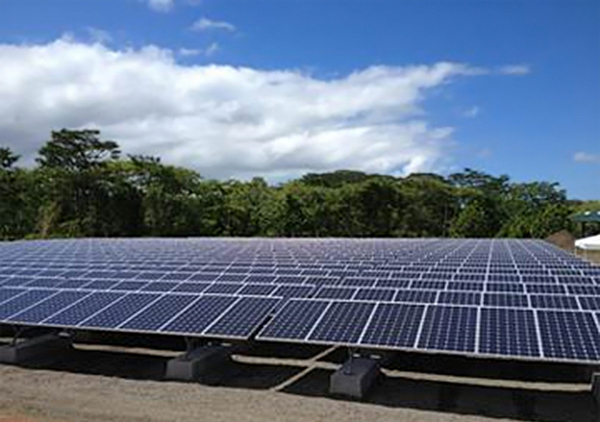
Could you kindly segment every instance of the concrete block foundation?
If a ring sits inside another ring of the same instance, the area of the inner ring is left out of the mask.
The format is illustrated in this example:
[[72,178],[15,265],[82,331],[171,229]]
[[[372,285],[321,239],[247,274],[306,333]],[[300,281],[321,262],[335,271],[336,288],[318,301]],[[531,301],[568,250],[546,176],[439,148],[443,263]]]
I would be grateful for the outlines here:
[[47,356],[53,353],[70,349],[72,346],[72,341],[70,337],[56,334],[49,334],[21,341],[13,345],[8,345],[0,347],[0,363],[18,364],[24,361]]
[[340,395],[358,399],[364,399],[368,392],[375,382],[380,373],[379,363],[375,360],[371,359],[358,357],[346,361],[341,368],[331,375],[329,393],[335,395]]
[[167,379],[188,381],[197,380],[201,380],[206,376],[215,372],[215,368],[229,361],[232,350],[230,347],[222,346],[205,346],[193,350],[176,358],[172,359],[167,362],[165,377]]

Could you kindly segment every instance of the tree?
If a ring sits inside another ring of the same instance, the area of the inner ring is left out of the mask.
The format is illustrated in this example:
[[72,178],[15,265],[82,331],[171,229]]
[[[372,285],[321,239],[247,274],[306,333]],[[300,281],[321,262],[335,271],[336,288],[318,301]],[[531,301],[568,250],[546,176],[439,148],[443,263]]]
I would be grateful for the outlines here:
[[0,170],[8,171],[13,169],[13,165],[17,162],[20,157],[12,152],[9,148],[4,147],[0,147]]
[[42,168],[56,168],[71,172],[78,172],[88,170],[94,167],[100,166],[110,160],[117,160],[121,154],[117,144],[112,141],[103,141],[99,139],[100,132],[97,130],[71,130],[63,129],[59,131],[52,131],[50,140],[39,150],[39,156],[36,160]]
[[450,236],[455,237],[480,238],[494,237],[497,230],[497,219],[491,214],[493,210],[488,202],[483,198],[473,200],[464,208],[460,212],[450,228]]
[[50,140],[40,149],[38,158],[40,178],[45,196],[44,203],[41,208],[40,231],[43,236],[55,235],[76,236],[101,236],[132,235],[138,233],[137,225],[132,223],[139,208],[139,199],[119,172],[115,172],[108,165],[119,159],[120,153],[116,142],[100,140],[98,130],[81,130],[73,131],[64,129],[60,131],[53,131]]

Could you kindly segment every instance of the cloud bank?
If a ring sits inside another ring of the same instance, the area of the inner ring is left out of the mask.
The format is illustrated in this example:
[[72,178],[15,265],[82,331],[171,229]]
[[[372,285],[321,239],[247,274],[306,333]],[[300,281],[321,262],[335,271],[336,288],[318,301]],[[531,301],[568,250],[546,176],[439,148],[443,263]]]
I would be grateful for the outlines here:
[[441,62],[433,65],[398,67],[373,66],[335,79],[323,79],[295,70],[267,70],[221,65],[188,66],[177,62],[177,52],[150,46],[137,50],[116,50],[100,43],[88,44],[66,39],[39,45],[0,45],[0,144],[8,145],[31,162],[37,149],[48,139],[50,130],[63,128],[99,128],[105,138],[118,141],[125,153],[161,156],[165,162],[195,168],[208,177],[246,177],[261,175],[274,180],[296,176],[307,171],[326,171],[344,168],[401,175],[412,172],[441,170],[451,144],[452,128],[435,126],[427,121],[421,102],[433,92],[459,77],[481,74],[481,70],[462,64]]
[[236,26],[228,22],[222,21],[218,21],[207,19],[209,18],[202,17],[193,23],[190,29],[193,31],[197,31],[222,30],[232,32],[236,31]]
[[148,0],[148,6],[153,10],[159,12],[167,12],[171,10],[173,8],[174,4],[174,0]]
[[574,161],[578,162],[587,163],[600,163],[600,154],[593,154],[585,152],[576,152],[573,157]]

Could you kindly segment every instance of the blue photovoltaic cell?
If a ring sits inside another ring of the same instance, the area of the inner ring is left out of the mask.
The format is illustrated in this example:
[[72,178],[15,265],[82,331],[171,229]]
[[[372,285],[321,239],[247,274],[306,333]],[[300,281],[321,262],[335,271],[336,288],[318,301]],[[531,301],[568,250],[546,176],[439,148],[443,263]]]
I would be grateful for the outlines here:
[[437,296],[438,292],[429,290],[414,290],[416,291],[408,290],[398,290],[396,296],[394,297],[394,301],[399,302],[404,302],[427,303],[435,303]]
[[257,339],[277,339],[300,340],[304,339],[310,332],[313,326],[323,313],[330,303],[329,301],[316,301],[310,300],[292,299],[285,304],[259,334]]
[[375,285],[376,288],[406,288],[410,285],[411,281],[412,280],[406,279],[378,279]]
[[81,279],[74,278],[70,279],[63,279],[57,286],[57,288],[62,289],[78,289],[82,287],[90,282],[88,279]]
[[206,295],[202,297],[191,306],[160,330],[166,332],[196,334],[201,334],[215,319],[221,315],[234,303],[240,298],[231,296]]
[[307,278],[307,280],[303,283],[305,284],[309,284],[317,286],[322,286],[326,285],[330,286],[337,285],[341,284],[341,279],[338,277],[325,277],[311,276]]
[[237,293],[240,295],[247,295],[268,296],[278,287],[272,284],[247,284]]
[[442,290],[446,287],[446,282],[442,281],[426,280],[416,280],[411,283],[410,288],[413,289],[425,289],[438,290]]
[[211,284],[209,283],[196,283],[186,282],[179,285],[175,288],[173,292],[188,293],[199,293],[203,292],[211,286]]
[[242,288],[244,284],[232,283],[215,283],[210,286],[204,291],[205,293],[220,294],[234,294]]
[[21,312],[49,297],[57,293],[57,290],[30,290],[23,294],[16,296],[0,305],[0,320],[5,320],[16,313]]
[[555,284],[527,284],[525,287],[527,293],[548,294],[567,294],[565,287],[563,285]]
[[340,284],[341,286],[348,287],[373,287],[379,279],[371,277],[346,277]]
[[600,359],[600,334],[597,326],[591,313],[563,311],[537,311],[540,332],[544,357],[549,358],[583,360],[596,361]]
[[520,293],[524,292],[524,284],[518,283],[486,283],[486,290],[490,292],[507,293]]
[[459,307],[434,305],[430,305],[427,309],[425,317],[418,342],[418,348],[432,350],[475,352],[475,339],[477,323],[477,308],[463,306]]
[[361,345],[371,345],[409,348],[414,346],[425,308],[425,305],[398,304],[380,303],[377,307],[368,325],[360,342]]
[[147,282],[135,281],[123,281],[111,287],[110,286],[110,290],[121,291],[136,291],[142,289],[145,285],[149,284]]
[[448,283],[447,289],[451,290],[470,291],[483,291],[485,288],[485,283],[477,282],[455,281],[453,281]]
[[588,284],[593,285],[595,280],[591,277],[566,276],[558,276],[557,279],[559,283],[570,284]]
[[37,287],[44,287],[53,288],[58,286],[64,280],[57,278],[51,278],[43,277],[41,278],[37,278],[32,281],[33,282],[27,283],[26,287],[30,288]]
[[593,295],[600,295],[600,286],[582,285],[569,285],[568,284],[567,289],[570,294]]
[[184,281],[191,277],[192,273],[178,272],[170,272],[172,273],[168,273],[160,280],[164,282],[167,281]]
[[8,288],[0,288],[0,304],[28,291],[28,290],[24,289]]
[[116,293],[96,292],[87,297],[76,304],[50,318],[44,322],[50,325],[69,326],[76,326],[82,321],[114,302],[123,297],[124,293]]
[[275,279],[274,283],[279,284],[302,284],[308,278],[305,276],[279,276]]
[[271,295],[275,297],[292,298],[305,298],[311,295],[314,290],[314,286],[292,285],[282,285],[277,288]]
[[215,281],[218,283],[242,283],[247,277],[246,275],[232,274],[225,274],[221,276]]
[[79,324],[80,326],[89,327],[98,327],[115,328],[132,316],[143,309],[160,296],[156,294],[129,293],[124,297],[99,313]]
[[578,303],[575,297],[571,296],[561,295],[531,295],[530,297],[532,308],[559,309],[579,309]]
[[162,297],[137,315],[123,324],[119,328],[131,330],[154,331],[158,330],[186,308],[193,302],[199,299],[197,296],[171,294]]
[[582,309],[587,310],[600,310],[600,297],[598,296],[579,296],[578,299]]
[[172,282],[159,281],[155,282],[149,283],[140,289],[140,291],[155,292],[168,292],[176,288],[180,283]]
[[326,299],[345,299],[349,300],[353,297],[357,290],[356,288],[334,287],[321,287],[315,295],[315,298]]
[[486,293],[484,296],[484,305],[494,307],[528,307],[529,303],[526,295],[522,294],[500,293]]
[[274,298],[244,297],[237,302],[230,309],[205,331],[204,335],[225,337],[232,338],[247,339],[261,323],[274,308],[281,299]]
[[528,356],[537,357],[541,355],[536,332],[535,319],[533,311],[522,309],[482,308],[481,310],[479,338],[479,353],[512,356]]
[[119,283],[119,280],[110,280],[106,279],[108,280],[98,280],[92,281],[81,287],[85,289],[98,290],[107,290],[111,287]]
[[14,286],[22,286],[27,284],[33,281],[34,279],[29,277],[15,276],[9,278],[4,282],[3,287]]
[[366,288],[362,288],[364,289],[359,289],[353,299],[355,300],[378,301],[382,302],[389,301],[393,301],[396,291],[392,289]]
[[357,342],[375,306],[375,303],[355,302],[333,302],[322,317],[316,324],[313,332],[309,335],[308,340],[321,341],[333,343],[352,344]]
[[141,272],[136,278],[136,280],[149,280],[147,281],[153,280],[157,280],[161,279],[168,273],[164,272]]
[[193,274],[186,280],[189,281],[194,281],[211,282],[217,279],[219,275],[220,274],[208,273],[195,273],[197,274]]
[[481,293],[476,292],[458,291],[440,291],[437,301],[441,304],[468,305],[481,305]]
[[248,283],[272,283],[276,278],[276,276],[270,275],[249,275],[245,282]]
[[12,322],[31,323],[39,323],[62,310],[74,304],[81,299],[90,294],[90,292],[62,291],[51,297],[24,311],[11,316],[7,320]]

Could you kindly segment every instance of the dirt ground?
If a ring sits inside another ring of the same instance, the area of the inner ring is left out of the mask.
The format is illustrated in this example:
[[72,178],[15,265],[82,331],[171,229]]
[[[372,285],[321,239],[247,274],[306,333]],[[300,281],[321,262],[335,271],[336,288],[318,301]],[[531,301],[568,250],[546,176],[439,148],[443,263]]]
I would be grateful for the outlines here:
[[[16,366],[0,365],[0,422],[188,421],[264,421],[316,422],[383,421],[436,422],[453,421],[468,422],[533,420],[538,421],[572,421],[585,422],[594,420],[594,406],[586,384],[579,381],[574,369],[566,367],[551,373],[545,368],[534,369],[532,374],[545,374],[532,381],[474,378],[467,372],[480,373],[495,377],[501,374],[522,372],[519,366],[476,364],[468,360],[464,363],[459,359],[445,363],[454,372],[464,370],[461,377],[416,372],[414,365],[433,366],[430,361],[417,362],[408,367],[402,363],[387,372],[364,402],[329,397],[327,391],[328,379],[344,355],[328,351],[276,358],[261,356],[261,351],[252,355],[236,355],[226,370],[219,369],[215,376],[200,383],[187,383],[162,380],[166,361],[178,352],[100,346],[78,345],[76,349],[54,358]],[[552,379],[570,377],[574,378],[567,383],[560,384]]]

